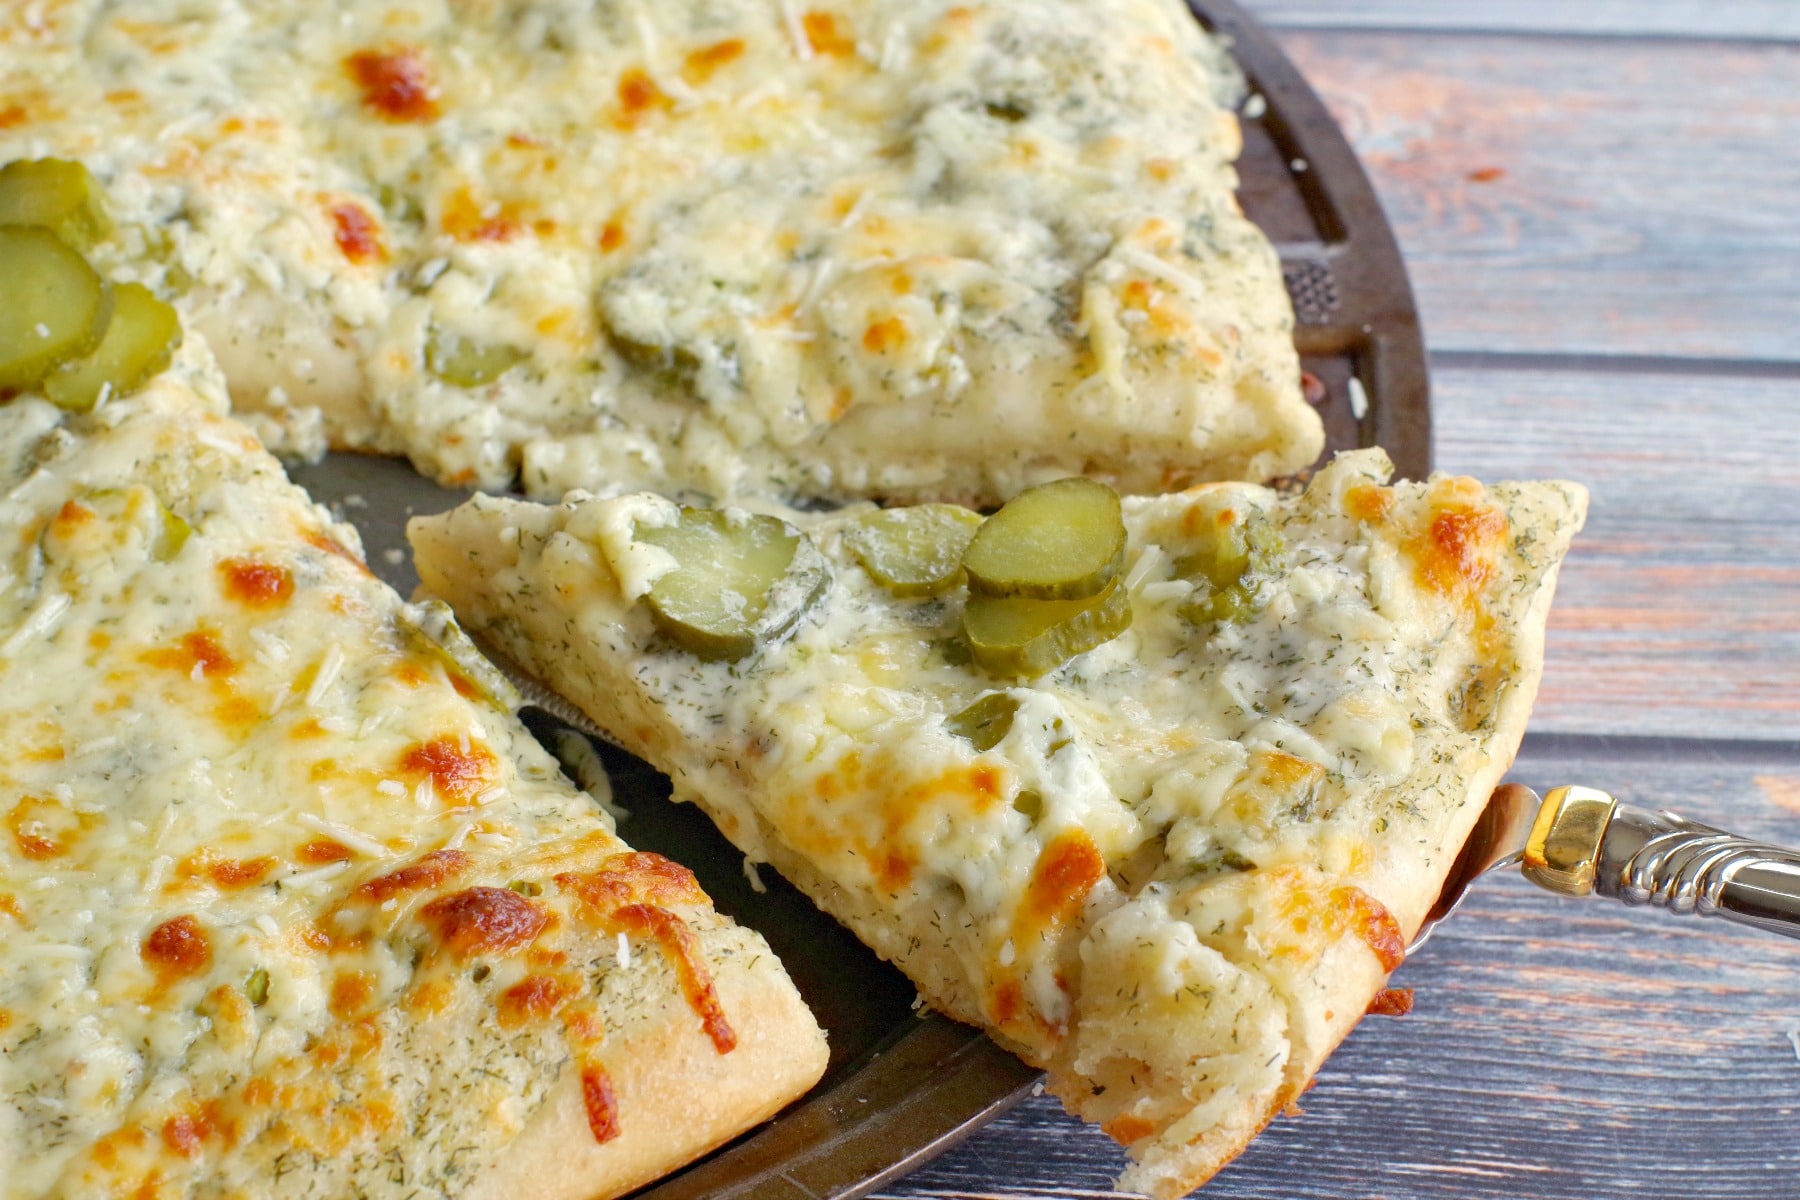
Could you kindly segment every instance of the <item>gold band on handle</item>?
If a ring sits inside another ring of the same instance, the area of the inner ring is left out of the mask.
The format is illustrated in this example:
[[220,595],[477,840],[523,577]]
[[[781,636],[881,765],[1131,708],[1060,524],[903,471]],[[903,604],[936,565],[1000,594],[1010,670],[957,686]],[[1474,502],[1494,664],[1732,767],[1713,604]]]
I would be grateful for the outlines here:
[[1593,891],[1601,845],[1618,803],[1609,794],[1586,786],[1559,787],[1547,793],[1529,834],[1521,870],[1530,881],[1552,892],[1573,897],[1587,896]]

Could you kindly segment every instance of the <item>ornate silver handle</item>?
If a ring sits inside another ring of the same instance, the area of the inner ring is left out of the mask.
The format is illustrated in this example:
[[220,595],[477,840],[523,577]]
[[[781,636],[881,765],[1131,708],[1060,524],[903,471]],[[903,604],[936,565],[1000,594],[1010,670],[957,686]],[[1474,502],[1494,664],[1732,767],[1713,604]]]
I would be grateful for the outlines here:
[[1528,840],[1521,869],[1535,883],[1567,896],[1597,892],[1631,905],[1654,905],[1679,914],[1715,916],[1800,939],[1800,852],[1748,840],[1670,813],[1655,813],[1622,804],[1596,789],[1569,787],[1547,793]]

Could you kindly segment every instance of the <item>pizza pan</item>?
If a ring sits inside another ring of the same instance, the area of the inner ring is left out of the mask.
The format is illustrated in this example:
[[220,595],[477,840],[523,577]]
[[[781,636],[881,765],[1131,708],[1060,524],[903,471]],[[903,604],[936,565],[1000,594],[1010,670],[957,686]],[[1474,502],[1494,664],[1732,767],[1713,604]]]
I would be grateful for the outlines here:
[[[781,1116],[703,1161],[640,1192],[640,1200],[855,1200],[937,1155],[1022,1099],[1038,1076],[976,1031],[922,1011],[911,984],[767,870],[754,887],[741,856],[691,807],[670,803],[667,781],[642,763],[602,745],[617,801],[630,812],[620,831],[635,846],[668,854],[693,868],[720,908],[766,935],[831,1036],[831,1063],[821,1085]],[[1297,313],[1296,342],[1327,431],[1327,452],[1378,444],[1388,449],[1402,475],[1421,478],[1431,470],[1431,442],[1426,369],[1418,318],[1395,240],[1366,177],[1324,106],[1270,38],[1229,0],[1189,0],[1196,18],[1229,39],[1249,81],[1240,195],[1244,208],[1277,245]],[[417,585],[402,531],[408,516],[451,508],[464,497],[436,487],[397,462],[334,454],[319,465],[296,469],[295,479],[361,529],[372,568],[407,595]]]

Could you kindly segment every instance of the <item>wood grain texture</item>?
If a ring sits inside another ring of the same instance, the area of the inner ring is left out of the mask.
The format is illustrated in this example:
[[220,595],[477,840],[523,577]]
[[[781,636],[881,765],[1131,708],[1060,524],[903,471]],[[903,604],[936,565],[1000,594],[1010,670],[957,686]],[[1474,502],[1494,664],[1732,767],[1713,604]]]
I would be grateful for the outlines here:
[[1338,118],[1369,171],[1403,245],[1431,349],[1709,357],[1799,362],[1800,162],[1800,46],[1534,39],[1453,34],[1332,32],[1284,34],[1280,40]]
[[1589,520],[1565,565],[1553,614],[1545,677],[1532,728],[1547,732],[1800,740],[1800,380],[1719,375],[1440,367],[1433,373],[1438,467],[1487,479],[1561,477],[1583,482],[1593,492]]
[[[1772,1200],[1793,1194],[1792,1174],[1800,1165],[1800,944],[1703,919],[1548,896],[1515,877],[1483,879],[1464,910],[1395,975],[1395,985],[1416,988],[1417,1008],[1406,1018],[1368,1018],[1328,1063],[1303,1101],[1304,1116],[1280,1119],[1201,1194],[1209,1200],[1572,1200],[1629,1196],[1637,1200]],[[1654,773],[1597,745],[1575,742],[1523,757],[1515,776],[1539,786],[1580,780],[1607,787],[1634,804],[1673,808],[1752,836],[1800,844],[1800,818],[1768,780],[1800,781],[1800,746],[1739,749],[1727,765],[1661,762]],[[1123,1157],[1102,1135],[1068,1120],[1046,1096],[995,1122],[958,1150],[878,1197],[1106,1197]]]
[[1470,32],[1504,32],[1585,36],[1723,38],[1765,41],[1800,40],[1800,7],[1787,0],[1510,0],[1364,0],[1354,4],[1324,0],[1248,0],[1243,6],[1262,22],[1274,28],[1423,30]]

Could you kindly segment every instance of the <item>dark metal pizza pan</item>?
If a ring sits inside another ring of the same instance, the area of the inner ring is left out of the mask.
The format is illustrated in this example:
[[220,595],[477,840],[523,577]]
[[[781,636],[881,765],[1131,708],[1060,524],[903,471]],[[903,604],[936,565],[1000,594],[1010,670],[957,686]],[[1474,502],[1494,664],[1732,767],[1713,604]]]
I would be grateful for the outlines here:
[[1405,478],[1423,478],[1430,473],[1432,453],[1427,366],[1418,314],[1398,246],[1368,178],[1329,112],[1270,36],[1229,0],[1188,0],[1201,22],[1228,39],[1248,78],[1252,97],[1242,119],[1245,147],[1239,164],[1241,201],[1246,212],[1275,242],[1296,314],[1295,340],[1305,369],[1324,389],[1318,406],[1327,431],[1326,457],[1346,448],[1384,446]]
[[[764,893],[752,890],[740,855],[693,808],[669,802],[667,781],[640,762],[601,746],[619,802],[632,813],[620,830],[635,846],[666,853],[693,867],[720,908],[767,936],[830,1035],[831,1061],[825,1078],[811,1094],[767,1125],[641,1193],[638,1200],[855,1200],[939,1154],[1023,1098],[1038,1076],[975,1030],[917,1010],[913,986],[767,870]],[[1417,314],[1395,240],[1366,177],[1327,110],[1270,38],[1228,0],[1189,0],[1198,19],[1230,40],[1250,82],[1240,196],[1246,211],[1276,242],[1297,313],[1296,340],[1327,428],[1327,452],[1382,444],[1405,476],[1422,477],[1430,471],[1431,448],[1426,369]],[[360,527],[373,569],[408,595],[416,583],[402,533],[407,516],[447,510],[463,498],[424,481],[400,462],[336,455],[294,477]]]

